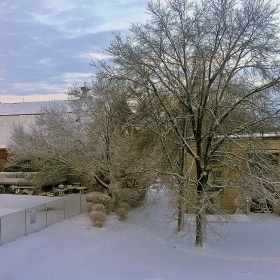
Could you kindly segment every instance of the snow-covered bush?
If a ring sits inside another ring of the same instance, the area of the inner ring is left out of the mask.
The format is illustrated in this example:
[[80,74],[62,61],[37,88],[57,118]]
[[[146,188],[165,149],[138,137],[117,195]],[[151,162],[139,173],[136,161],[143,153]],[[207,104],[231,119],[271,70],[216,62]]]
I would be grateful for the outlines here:
[[89,214],[92,210],[93,203],[91,202],[87,202],[86,205],[86,209]]
[[94,227],[102,227],[104,224],[106,220],[106,214],[105,214],[101,211],[91,211],[89,214],[90,219]]
[[120,204],[124,202],[128,204],[131,208],[137,207],[142,202],[145,197],[145,191],[133,188],[120,188],[114,192],[114,194],[117,199],[116,199],[118,202]]
[[117,211],[118,219],[121,221],[125,221],[127,219],[127,215],[130,208],[130,207],[127,203],[123,202],[124,203],[120,203],[119,206],[118,210]]
[[112,211],[113,207],[113,202],[111,197],[102,193],[98,192],[93,192],[89,194],[88,194],[86,198],[86,201],[95,204],[103,204],[105,206],[107,214],[108,213],[110,213]]
[[107,212],[106,207],[102,204],[98,203],[97,204],[93,204],[92,207],[91,211],[99,211],[104,213],[105,215]]

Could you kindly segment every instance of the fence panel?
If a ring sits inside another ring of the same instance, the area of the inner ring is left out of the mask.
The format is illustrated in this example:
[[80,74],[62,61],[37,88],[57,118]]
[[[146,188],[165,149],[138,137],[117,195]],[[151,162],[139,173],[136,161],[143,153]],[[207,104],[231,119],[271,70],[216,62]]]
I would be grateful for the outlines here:
[[46,210],[46,206],[47,205],[43,204],[32,208],[26,209],[26,230],[27,234],[35,232],[40,230],[46,227],[46,221],[47,215]]
[[49,202],[45,205],[47,205],[47,219],[46,226],[47,226],[60,222],[64,220],[64,200],[63,198],[61,199]]
[[65,219],[72,217],[81,213],[80,210],[80,195],[70,195],[64,198],[65,205]]
[[87,193],[83,193],[82,195],[81,193],[80,202],[81,206],[80,209],[80,213],[83,213],[87,211],[86,199]]
[[15,240],[19,237],[26,235],[25,218],[25,211],[23,210],[18,212],[9,214],[1,217],[1,236],[2,244],[4,244]]
[[86,211],[86,193],[82,194],[77,194],[69,195],[65,197],[43,204],[13,213],[6,215],[0,217],[0,245],[13,241],[19,237],[38,231],[46,227],[59,222],[63,221],[63,220],[80,214]]

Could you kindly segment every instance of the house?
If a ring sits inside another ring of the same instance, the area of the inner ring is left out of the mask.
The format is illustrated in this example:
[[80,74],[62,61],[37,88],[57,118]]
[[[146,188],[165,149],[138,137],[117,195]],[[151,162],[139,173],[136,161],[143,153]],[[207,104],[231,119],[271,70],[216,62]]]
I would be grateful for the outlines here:
[[[233,136],[226,140],[221,148],[211,160],[210,164],[211,170],[209,174],[209,184],[207,192],[209,206],[206,210],[211,214],[212,209],[222,209],[228,213],[235,213],[239,211],[243,212],[249,210],[257,212],[275,212],[280,213],[279,209],[280,203],[279,199],[280,191],[279,153],[280,151],[280,135],[275,133],[270,133],[266,134],[261,134]],[[193,183],[189,188],[187,194],[190,202],[187,207],[187,213],[195,213],[196,209],[196,187]],[[263,196],[263,192],[259,191],[258,184],[262,184],[262,187],[267,193],[273,202],[267,202],[268,200]],[[191,170],[191,179],[195,180],[195,170]],[[193,159],[188,155],[187,160],[190,163]]]

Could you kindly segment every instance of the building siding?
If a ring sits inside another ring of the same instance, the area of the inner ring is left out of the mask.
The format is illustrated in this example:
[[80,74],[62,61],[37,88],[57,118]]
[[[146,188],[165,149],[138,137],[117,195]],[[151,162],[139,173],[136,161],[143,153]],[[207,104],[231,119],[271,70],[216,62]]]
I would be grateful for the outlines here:
[[[226,142],[223,148],[226,152],[234,154],[241,158],[246,156],[248,149],[255,149],[274,150],[280,152],[280,135],[261,135],[255,138],[245,137],[243,138],[241,137],[233,141]],[[235,204],[235,200],[239,194],[229,186],[223,184],[223,189],[218,192],[217,195],[220,201],[222,207],[225,212],[230,214],[235,213],[237,208]],[[220,171],[222,181],[234,180],[240,175],[234,170],[224,166],[217,164],[213,169],[213,171]],[[187,207],[187,213],[195,213],[197,204],[196,193],[196,184],[191,184],[187,193],[187,200],[189,201]],[[191,171],[191,179],[194,180],[196,179],[196,171],[194,167]],[[241,159],[239,163],[243,168],[247,168],[246,161]],[[190,166],[193,160],[188,154],[187,159],[187,166]],[[211,196],[211,192],[208,192],[208,195]],[[278,167],[279,165],[279,158],[278,160]]]

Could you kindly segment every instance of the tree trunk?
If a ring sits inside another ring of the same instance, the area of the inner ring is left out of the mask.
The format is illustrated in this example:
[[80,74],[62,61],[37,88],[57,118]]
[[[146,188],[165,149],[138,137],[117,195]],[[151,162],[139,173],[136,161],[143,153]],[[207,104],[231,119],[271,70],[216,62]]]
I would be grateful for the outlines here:
[[[180,182],[179,187],[179,194],[177,204],[178,202],[178,219],[177,230],[179,231],[184,229],[185,227],[185,219],[184,214],[185,216],[185,211],[186,189],[185,181],[184,179]],[[184,143],[182,143],[182,147],[180,153],[180,174],[182,178],[184,178],[186,174],[186,168],[187,164],[186,159],[186,155],[187,151],[186,151]],[[183,138],[185,138],[187,134],[187,121],[185,117],[182,124],[182,134]],[[186,115],[186,112],[183,113]]]
[[180,231],[184,229],[185,227],[185,222],[184,218],[185,212],[185,197],[184,184],[181,184],[179,187],[178,202],[177,200],[178,206],[177,208],[178,212],[178,217],[177,230]]
[[196,246],[201,247],[204,245],[206,237],[206,215],[205,211],[202,207],[201,202],[199,202],[200,205],[197,210],[196,215],[196,240],[195,242]]
[[198,177],[197,184],[197,200],[196,221],[196,238],[195,245],[199,247],[203,247],[206,237],[206,215],[204,198],[204,194],[207,184],[208,179],[208,175],[204,172],[203,172],[201,167],[200,162],[197,162],[197,179]]

